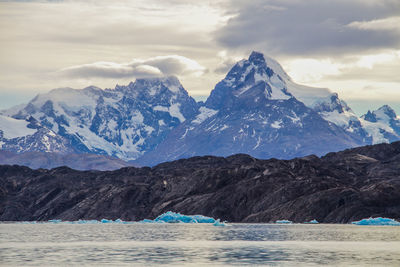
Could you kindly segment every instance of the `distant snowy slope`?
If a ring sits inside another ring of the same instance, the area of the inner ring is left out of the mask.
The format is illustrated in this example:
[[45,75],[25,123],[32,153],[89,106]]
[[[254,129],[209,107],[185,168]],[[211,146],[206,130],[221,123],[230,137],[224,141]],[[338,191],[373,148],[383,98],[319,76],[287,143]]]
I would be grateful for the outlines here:
[[41,125],[32,117],[26,120],[19,120],[6,116],[0,115],[0,149],[16,152],[32,151],[53,152],[70,152],[74,151],[69,145],[68,139],[67,140]]
[[372,138],[372,144],[392,142],[395,141],[400,140],[400,117],[396,115],[395,111],[387,105],[385,105],[374,111],[369,111],[361,117],[362,126],[368,133]]
[[9,117],[1,115],[0,116],[0,134],[2,138],[8,139],[12,139],[25,136],[31,135],[38,131],[37,130],[37,129],[28,128],[29,122],[24,120],[19,120]]

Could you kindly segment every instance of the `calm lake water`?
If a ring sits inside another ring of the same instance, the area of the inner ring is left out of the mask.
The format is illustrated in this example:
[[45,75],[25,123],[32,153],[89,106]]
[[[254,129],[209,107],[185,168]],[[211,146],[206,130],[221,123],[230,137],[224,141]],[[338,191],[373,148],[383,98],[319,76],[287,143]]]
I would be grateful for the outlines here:
[[90,224],[82,225],[60,224],[10,224],[2,223],[0,227],[0,265],[9,266],[119,266],[123,265],[132,266],[178,265],[191,266],[241,266],[246,265],[257,266],[261,265],[275,266],[400,266],[400,227],[386,226],[325,225],[232,224],[226,227],[219,227],[203,224]]

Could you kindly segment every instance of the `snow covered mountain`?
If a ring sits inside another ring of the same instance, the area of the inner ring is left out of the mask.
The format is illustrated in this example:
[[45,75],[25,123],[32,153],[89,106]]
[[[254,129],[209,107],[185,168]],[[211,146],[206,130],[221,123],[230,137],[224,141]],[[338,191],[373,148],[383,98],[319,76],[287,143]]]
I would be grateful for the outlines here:
[[56,134],[52,131],[42,126],[32,117],[27,118],[27,120],[18,120],[11,117],[0,115],[0,149],[19,153],[24,152],[38,151],[43,152],[59,152],[70,153],[75,151],[70,146],[70,142],[66,139]]
[[126,86],[117,85],[114,89],[102,89],[93,86],[82,89],[60,88],[37,96],[26,105],[18,106],[2,112],[0,116],[0,145],[1,149],[19,153],[32,151],[70,153],[89,153],[113,156],[125,160],[136,160],[137,164],[150,165],[165,161],[205,154],[224,156],[239,153],[246,153],[259,158],[268,158],[273,157],[285,159],[313,154],[322,155],[326,153],[356,146],[400,140],[400,119],[390,107],[384,106],[359,118],[338,95],[325,88],[315,88],[297,84],[288,76],[278,62],[257,52],[253,52],[248,59],[241,60],[233,67],[222,81],[217,84],[205,103],[198,103],[189,96],[176,77],[138,79]]
[[[363,140],[356,134],[324,118],[321,114],[336,115],[337,119],[345,116],[352,111],[344,103],[338,100],[337,95],[311,88],[306,90],[309,95],[301,94],[301,86],[294,84],[276,61],[264,57],[261,53],[253,52],[248,59],[240,61],[233,67],[222,81],[218,83],[207,100],[204,106],[200,108],[201,113],[193,119],[186,121],[171,132],[167,139],[154,150],[147,153],[137,162],[141,164],[153,164],[159,162],[199,155],[211,155],[226,156],[237,153],[245,153],[260,158],[276,157],[285,159],[312,154],[322,155],[328,152],[335,151],[364,144]],[[308,106],[298,99],[303,98],[307,100]],[[313,96],[313,90],[320,93]],[[339,106],[345,110],[338,111]],[[337,106],[333,105],[336,100]]]
[[[163,140],[169,131],[187,119],[197,115],[198,107],[194,99],[189,96],[176,77],[167,77],[165,78],[139,79],[126,86],[117,86],[113,89],[103,90],[93,86],[79,90],[68,88],[55,89],[45,94],[38,95],[24,107],[18,110],[13,109],[5,113],[20,122],[28,118],[32,118],[56,135],[70,142],[70,151],[110,155],[126,160],[134,160],[147,151],[151,150]],[[28,151],[25,145],[21,145],[19,152]]]
[[368,133],[372,138],[372,143],[374,144],[391,142],[395,141],[400,140],[400,117],[396,115],[395,111],[387,105],[385,105],[374,111],[369,111],[361,117],[362,121],[362,126]]

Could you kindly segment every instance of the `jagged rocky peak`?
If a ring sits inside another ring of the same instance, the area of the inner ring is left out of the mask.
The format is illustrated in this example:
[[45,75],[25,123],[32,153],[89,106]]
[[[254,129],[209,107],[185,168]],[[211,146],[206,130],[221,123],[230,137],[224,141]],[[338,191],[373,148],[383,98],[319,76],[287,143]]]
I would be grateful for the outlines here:
[[331,112],[336,111],[340,114],[341,113],[347,112],[354,113],[351,108],[347,105],[347,103],[339,98],[337,93],[332,93],[331,95],[325,98],[322,98],[314,103],[313,109],[318,112]]
[[230,109],[234,107],[258,107],[264,105],[267,100],[287,100],[293,96],[287,91],[287,87],[285,81],[287,75],[276,61],[266,57],[262,53],[256,52],[252,52],[248,59],[244,59],[235,64],[222,81],[218,83],[206,102],[206,107],[213,109],[222,109],[226,108]]
[[174,76],[166,76],[168,77],[145,78],[139,78],[134,82],[130,82],[127,86],[123,86],[117,85],[114,90],[125,92],[123,93],[131,94],[135,97],[140,97],[144,96],[151,97],[155,97],[161,94],[176,95],[188,95],[187,91],[183,87],[180,82],[178,78]]
[[367,121],[372,122],[377,122],[377,120],[375,114],[373,113],[369,110],[368,111],[366,114],[362,115],[362,118]]
[[377,114],[377,115],[384,114],[390,118],[395,119],[393,118],[397,118],[397,116],[394,110],[388,105],[384,105],[381,107],[376,111],[373,112]]
[[255,65],[266,66],[266,64],[265,59],[263,54],[259,52],[253,51],[250,55],[248,59],[251,62]]
[[288,78],[287,74],[284,71],[278,62],[268,57],[266,57],[261,53],[253,51],[247,60],[244,59],[238,62],[229,72],[224,80],[227,84],[231,84],[234,82],[238,82],[246,83],[251,82],[256,83],[260,81],[266,81],[275,75],[281,80]]
[[376,122],[380,120],[395,119],[397,119],[397,115],[393,109],[388,105],[383,105],[383,106],[371,112],[370,110],[364,115],[361,117],[365,120],[371,122]]
[[362,122],[363,126],[372,138],[372,143],[375,144],[377,143],[392,142],[400,139],[400,117],[398,117],[393,109],[389,105],[385,105],[374,111],[369,111],[361,117]]
[[274,59],[263,54],[259,52],[253,51],[250,55],[248,60],[254,65],[262,68],[267,69],[268,72],[273,73],[274,73],[284,80],[292,80],[289,76],[284,70],[280,64]]

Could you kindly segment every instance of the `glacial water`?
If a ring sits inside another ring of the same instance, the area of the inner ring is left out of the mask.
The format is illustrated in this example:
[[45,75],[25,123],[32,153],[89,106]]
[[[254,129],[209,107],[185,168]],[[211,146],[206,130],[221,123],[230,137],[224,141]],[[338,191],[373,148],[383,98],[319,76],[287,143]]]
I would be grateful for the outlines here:
[[233,224],[223,227],[217,227],[210,224],[66,224],[32,224],[0,223],[0,266],[7,266],[165,266],[242,266],[246,265],[253,266],[374,266],[400,266],[400,226],[369,226],[347,225],[303,224]]

